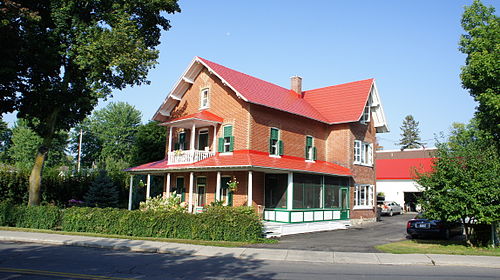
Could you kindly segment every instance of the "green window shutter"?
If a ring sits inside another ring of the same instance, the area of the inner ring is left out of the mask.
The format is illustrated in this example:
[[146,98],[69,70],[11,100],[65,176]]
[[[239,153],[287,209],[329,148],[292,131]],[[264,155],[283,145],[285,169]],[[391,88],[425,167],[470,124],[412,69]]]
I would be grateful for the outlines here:
[[218,138],[218,151],[219,153],[224,152],[224,138],[220,137],[222,138]]
[[279,140],[278,142],[279,148],[279,154],[280,156],[283,155],[284,151],[284,146],[283,141]]
[[313,147],[313,160],[317,160],[317,151],[316,147]]
[[270,138],[273,139],[278,140],[279,138],[278,139],[279,135],[279,130],[275,128],[271,128],[271,134]]
[[232,136],[232,126],[226,126],[224,127],[224,131],[223,135],[224,137],[228,137]]
[[230,136],[230,145],[229,150],[231,153],[234,149],[234,136]]
[[306,146],[312,146],[313,144],[313,137],[309,136],[306,136]]
[[308,153],[309,155],[308,150],[309,146],[306,145],[305,148],[305,158],[306,160],[310,159],[308,157]]
[[179,150],[180,146],[180,143],[174,143],[174,150]]
[[272,154],[272,147],[273,139],[269,139],[269,153]]

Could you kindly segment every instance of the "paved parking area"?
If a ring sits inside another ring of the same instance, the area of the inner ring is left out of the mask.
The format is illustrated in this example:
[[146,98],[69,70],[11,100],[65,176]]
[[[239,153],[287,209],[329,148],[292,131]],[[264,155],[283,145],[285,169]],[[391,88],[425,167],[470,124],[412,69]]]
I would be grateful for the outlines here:
[[415,216],[415,214],[404,214],[402,215],[396,215],[392,217],[386,216],[382,216],[380,222],[366,224],[345,230],[340,230],[292,235],[281,237],[279,243],[275,244],[259,244],[251,245],[250,247],[285,249],[324,251],[347,252],[357,252],[372,253],[379,252],[373,246],[406,239],[406,222]]

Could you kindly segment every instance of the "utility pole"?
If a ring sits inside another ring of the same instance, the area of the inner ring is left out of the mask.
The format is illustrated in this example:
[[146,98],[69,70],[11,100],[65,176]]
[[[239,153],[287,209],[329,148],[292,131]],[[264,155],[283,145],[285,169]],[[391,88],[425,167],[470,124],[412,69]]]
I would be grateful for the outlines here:
[[78,150],[77,168],[77,172],[80,172],[81,158],[81,151],[82,139],[83,131],[84,130],[80,129],[79,141]]

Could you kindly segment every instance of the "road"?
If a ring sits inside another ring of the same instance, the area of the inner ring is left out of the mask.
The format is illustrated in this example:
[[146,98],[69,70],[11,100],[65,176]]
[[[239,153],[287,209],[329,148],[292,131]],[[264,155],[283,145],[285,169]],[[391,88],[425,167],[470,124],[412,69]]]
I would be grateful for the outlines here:
[[250,247],[289,249],[323,251],[350,252],[359,252],[370,253],[379,252],[374,246],[406,239],[406,222],[415,216],[415,214],[404,214],[402,215],[396,215],[392,217],[386,216],[382,216],[380,222],[374,223],[368,223],[361,226],[357,226],[346,230],[340,230],[321,232],[283,236],[277,244],[254,244]]
[[367,279],[382,280],[403,279],[407,280],[420,279],[442,280],[447,279],[499,279],[500,269],[493,269],[469,267],[402,266],[370,265],[342,265],[296,262],[283,262],[248,260],[229,257],[195,257],[187,255],[178,255],[139,253],[92,248],[65,246],[56,246],[20,243],[0,242],[0,279],[41,279],[185,279],[347,279]]

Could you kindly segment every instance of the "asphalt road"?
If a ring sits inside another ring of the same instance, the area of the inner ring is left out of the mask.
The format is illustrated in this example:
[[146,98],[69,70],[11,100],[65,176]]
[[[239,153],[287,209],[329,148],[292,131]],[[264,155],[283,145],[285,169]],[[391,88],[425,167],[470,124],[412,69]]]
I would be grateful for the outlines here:
[[28,279],[137,279],[346,279],[365,279],[382,280],[403,279],[407,280],[420,279],[442,280],[447,279],[499,279],[500,269],[490,269],[470,267],[401,266],[371,265],[347,265],[323,264],[299,262],[286,262],[247,260],[228,257],[196,257],[185,255],[155,254],[139,253],[80,247],[62,246],[55,246],[32,244],[0,242],[0,280],[13,279],[17,280]]
[[415,214],[402,214],[404,215],[386,216],[382,216],[380,222],[370,223],[344,230],[340,230],[301,234],[284,236],[279,239],[279,243],[275,244],[257,244],[251,245],[251,247],[289,249],[323,251],[350,252],[361,252],[370,253],[379,252],[373,246],[406,239],[406,222],[415,216]]

